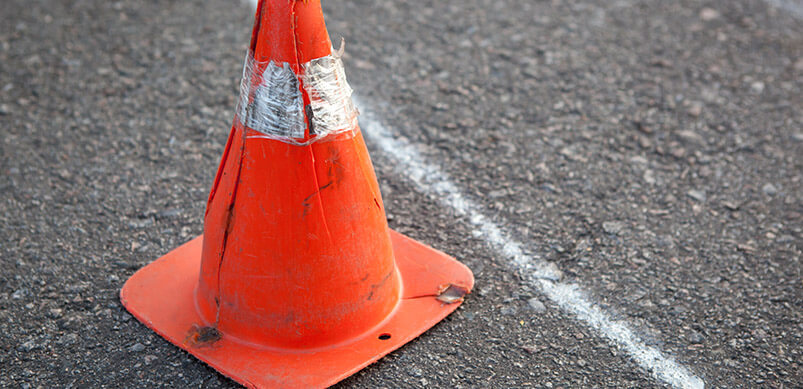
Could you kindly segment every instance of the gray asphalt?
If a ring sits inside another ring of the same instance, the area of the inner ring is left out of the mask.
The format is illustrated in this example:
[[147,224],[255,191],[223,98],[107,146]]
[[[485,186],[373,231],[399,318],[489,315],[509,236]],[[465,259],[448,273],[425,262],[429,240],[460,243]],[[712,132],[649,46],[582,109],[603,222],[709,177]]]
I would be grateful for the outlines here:
[[[347,39],[345,63],[351,85],[386,126],[416,145],[492,216],[532,250],[561,268],[565,282],[581,284],[601,306],[713,387],[799,387],[803,381],[803,283],[800,260],[803,243],[803,24],[797,13],[757,0],[686,1],[544,1],[472,0],[428,3],[400,1],[323,2],[331,35]],[[252,16],[248,5],[230,1],[143,2],[6,0],[0,17],[0,256],[0,387],[234,387],[234,383],[149,331],[123,310],[116,296],[123,282],[136,270],[202,231],[203,206],[230,126]],[[500,255],[472,233],[473,227],[411,184],[388,151],[369,143],[392,227],[457,257],[475,271],[476,289],[458,311],[418,339],[340,384],[346,387],[665,387],[625,352],[539,295]]]

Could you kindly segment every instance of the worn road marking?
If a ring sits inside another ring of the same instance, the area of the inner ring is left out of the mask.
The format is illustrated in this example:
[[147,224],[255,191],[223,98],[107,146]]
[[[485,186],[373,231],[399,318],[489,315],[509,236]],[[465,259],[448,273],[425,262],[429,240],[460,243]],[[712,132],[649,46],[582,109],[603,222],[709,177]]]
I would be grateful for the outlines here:
[[514,269],[521,272],[538,289],[561,308],[583,323],[597,331],[614,344],[623,347],[633,359],[656,378],[676,388],[705,388],[703,380],[653,346],[649,346],[623,321],[614,320],[609,313],[598,306],[581,286],[560,281],[560,272],[555,265],[525,253],[523,244],[511,238],[505,230],[487,217],[479,205],[464,195],[447,174],[424,157],[414,145],[397,137],[377,119],[368,106],[355,97],[355,103],[360,109],[362,114],[360,121],[364,136],[383,151],[384,155],[394,162],[397,170],[408,177],[418,190],[437,200],[476,227],[475,235],[483,239],[492,247],[508,258]]
[[799,19],[803,19],[803,1],[799,0],[764,0],[772,6],[780,10],[789,12],[795,17]]
[[[505,230],[487,217],[480,206],[464,195],[447,174],[426,159],[413,144],[394,136],[391,132],[358,97],[354,95],[354,102],[362,111],[360,122],[365,137],[378,146],[388,158],[396,162],[396,169],[402,174],[406,175],[419,191],[437,200],[476,227],[475,236],[483,239],[492,247],[510,260],[511,265],[553,302],[580,321],[597,331],[615,345],[623,347],[634,360],[656,378],[676,388],[705,388],[703,380],[655,347],[649,346],[632,330],[626,322],[614,320],[611,315],[598,306],[580,285],[560,282],[560,270],[553,264],[524,253],[523,244],[511,238]],[[257,0],[248,0],[255,9]]]

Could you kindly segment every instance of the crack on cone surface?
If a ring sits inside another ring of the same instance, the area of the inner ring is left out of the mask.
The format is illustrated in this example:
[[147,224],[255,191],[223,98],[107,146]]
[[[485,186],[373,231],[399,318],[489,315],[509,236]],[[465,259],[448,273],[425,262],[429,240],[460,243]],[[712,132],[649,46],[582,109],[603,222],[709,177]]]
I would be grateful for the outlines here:
[[235,203],[237,197],[243,165],[243,161],[246,154],[246,135],[247,129],[242,129],[242,142],[236,175],[234,178],[234,187],[232,190],[230,201],[226,213],[225,229],[223,235],[221,249],[216,278],[217,278],[217,292],[215,298],[216,311],[215,316],[215,325],[218,325],[220,321],[220,316],[222,296],[221,275],[223,264],[227,250],[229,236],[234,225],[233,223]]
[[375,293],[378,289],[388,281],[393,273],[392,269],[387,275],[383,277],[383,278],[379,283],[370,285],[371,289],[369,296],[368,295],[367,300],[372,300]]

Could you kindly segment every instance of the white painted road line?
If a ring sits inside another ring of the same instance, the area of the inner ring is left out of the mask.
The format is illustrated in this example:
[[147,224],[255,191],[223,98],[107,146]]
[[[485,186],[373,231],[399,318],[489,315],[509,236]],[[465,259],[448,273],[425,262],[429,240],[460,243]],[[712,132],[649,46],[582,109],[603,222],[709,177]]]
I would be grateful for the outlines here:
[[[589,297],[588,293],[580,286],[559,281],[561,272],[554,264],[539,259],[525,253],[523,244],[511,238],[505,230],[487,217],[479,205],[464,195],[462,190],[452,182],[451,178],[434,164],[428,162],[414,145],[395,136],[358,97],[354,95],[354,101],[361,112],[360,123],[365,137],[380,148],[385,156],[397,163],[395,167],[402,175],[406,175],[419,191],[437,200],[476,227],[475,236],[484,240],[502,255],[508,258],[512,269],[518,271],[546,296],[564,310],[608,339],[610,343],[624,348],[635,362],[658,379],[676,388],[705,388],[704,381],[700,378],[655,347],[649,346],[634,332],[626,322],[615,320]],[[257,0],[249,0],[255,8]]]
[[414,145],[395,136],[375,116],[368,107],[355,97],[355,103],[361,111],[360,123],[365,137],[380,148],[386,156],[396,162],[397,170],[408,177],[418,190],[439,201],[445,206],[451,208],[456,214],[465,218],[477,228],[475,235],[485,240],[490,246],[509,259],[510,265],[524,276],[529,278],[531,283],[552,301],[581,322],[594,329],[614,344],[623,347],[634,360],[656,378],[676,388],[704,388],[704,381],[655,347],[649,346],[624,322],[612,319],[611,315],[598,306],[579,285],[560,282],[560,271],[552,264],[525,254],[522,243],[510,238],[504,229],[489,219],[478,204],[467,198],[446,173],[425,158]]
[[772,6],[780,10],[788,12],[798,19],[803,19],[803,0],[764,0]]

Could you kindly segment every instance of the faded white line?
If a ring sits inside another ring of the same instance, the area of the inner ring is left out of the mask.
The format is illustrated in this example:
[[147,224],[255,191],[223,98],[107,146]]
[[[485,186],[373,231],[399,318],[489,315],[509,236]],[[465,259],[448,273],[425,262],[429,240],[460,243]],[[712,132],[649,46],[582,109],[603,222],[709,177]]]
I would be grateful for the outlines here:
[[476,227],[475,235],[483,239],[492,247],[508,258],[511,264],[550,300],[582,322],[597,331],[615,345],[623,347],[634,360],[656,378],[676,388],[705,388],[703,380],[655,347],[649,346],[623,321],[614,320],[611,315],[594,303],[589,294],[579,285],[559,281],[561,273],[553,263],[544,261],[526,253],[523,244],[511,238],[507,231],[489,219],[478,204],[465,196],[446,173],[425,158],[414,145],[395,136],[376,117],[369,108],[355,97],[355,102],[362,112],[360,121],[364,136],[379,147],[387,157],[393,160],[398,171],[408,177],[418,190],[437,200]]
[[[526,253],[523,244],[511,238],[505,230],[487,217],[479,205],[465,196],[460,188],[454,184],[447,174],[429,161],[419,152],[416,146],[395,136],[358,97],[354,96],[355,104],[363,111],[360,121],[364,136],[379,147],[387,157],[396,162],[396,168],[401,174],[406,175],[418,190],[437,200],[476,227],[474,234],[510,260],[510,264],[546,296],[561,308],[605,337],[613,344],[624,348],[636,363],[649,372],[656,378],[676,388],[705,388],[703,380],[655,347],[649,346],[623,321],[614,320],[611,315],[596,304],[581,286],[560,281],[561,272],[553,263],[547,262]],[[255,8],[257,0],[249,0]]]
[[803,1],[799,0],[764,0],[772,6],[782,11],[790,12],[795,18],[803,19]]

